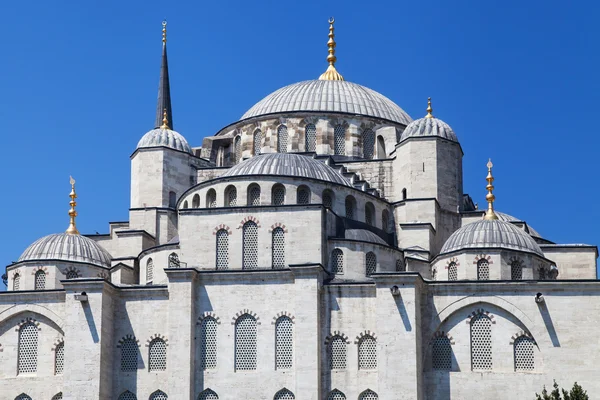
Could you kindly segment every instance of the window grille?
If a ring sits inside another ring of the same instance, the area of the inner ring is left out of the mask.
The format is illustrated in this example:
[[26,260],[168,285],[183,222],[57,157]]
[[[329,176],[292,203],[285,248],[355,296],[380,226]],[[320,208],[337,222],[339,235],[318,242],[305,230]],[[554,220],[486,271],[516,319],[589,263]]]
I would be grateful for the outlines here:
[[169,260],[168,267],[171,268],[178,268],[180,267],[180,263],[178,255],[175,253],[171,253],[169,256]]
[[219,399],[217,394],[213,391],[211,389],[207,389],[203,391],[202,391],[198,397],[198,400],[217,400]]
[[228,269],[228,241],[229,235],[227,229],[220,229],[216,234],[216,269],[221,270]]
[[368,252],[366,255],[366,276],[370,276],[374,273],[376,272],[376,266],[377,262],[375,254],[372,252]]
[[451,344],[450,340],[447,336],[443,335],[435,338],[433,342],[432,351],[432,368],[436,370],[451,370],[452,365],[451,354]]
[[121,371],[126,372],[131,372],[137,370],[138,358],[138,347],[137,342],[131,338],[127,338],[122,341],[121,347]]
[[149,371],[165,371],[167,363],[167,350],[165,341],[159,338],[155,338],[157,339],[152,340],[149,346]]
[[492,350],[491,327],[491,322],[490,318],[484,315],[475,316],[471,321],[471,348],[472,370],[492,370]]
[[277,151],[281,153],[286,153],[287,151],[288,135],[288,131],[286,126],[284,125],[280,125],[277,130]]
[[343,393],[336,389],[329,393],[327,400],[346,400],[346,397]]
[[455,262],[451,262],[448,267],[448,280],[451,281],[456,281],[458,276],[457,267],[457,266]]
[[226,189],[225,198],[226,202],[225,206],[228,207],[233,207],[237,205],[237,189],[232,186]]
[[322,198],[322,202],[325,207],[332,208],[333,200],[332,196],[330,192],[330,191],[327,190],[323,192]]
[[276,354],[276,369],[288,369],[292,368],[293,362],[293,326],[292,321],[288,316],[283,316],[277,319],[275,328]]
[[56,346],[55,351],[55,375],[61,375],[63,374],[64,366],[64,342],[61,342]]
[[66,275],[66,279],[74,279],[78,278],[78,274],[76,270],[69,270]]
[[334,129],[334,154],[339,155],[345,155],[345,134],[346,128],[342,125],[336,125]]
[[406,270],[405,264],[403,263],[401,259],[397,259],[396,262],[396,271],[399,272],[405,272]]
[[45,289],[46,275],[44,271],[42,270],[38,270],[35,274],[35,285],[34,289],[37,290],[43,290]]
[[340,369],[346,369],[346,360],[347,354],[346,343],[344,339],[339,336],[335,336],[331,341],[329,345],[329,365],[331,370]]
[[195,208],[199,208],[200,206],[200,196],[197,194],[196,193],[193,197],[192,202],[192,207]]
[[275,400],[295,400],[295,398],[294,394],[290,391],[286,389],[283,389],[281,390],[275,394],[274,399]]
[[118,400],[137,400],[136,395],[133,393],[129,391],[125,391],[119,396]]
[[373,391],[368,389],[368,390],[365,391],[360,395],[359,400],[378,400],[378,395],[374,392]]
[[20,288],[20,273],[19,275],[18,273],[14,275],[13,282],[13,289],[14,291],[18,291]]
[[389,214],[388,210],[383,210],[382,213],[382,229],[387,232],[389,229]]
[[515,371],[534,371],[534,341],[530,338],[525,336],[521,336],[514,341],[514,359]]
[[335,249],[332,251],[331,264],[331,269],[334,273],[338,274],[342,274],[344,273],[343,258],[343,251],[340,249]]
[[297,192],[297,204],[310,204],[310,192],[308,188],[304,187],[300,187]]
[[217,365],[217,322],[213,317],[208,317],[202,320],[200,328],[200,365],[203,370],[211,369],[215,369]]
[[272,236],[272,266],[274,269],[285,268],[285,235],[284,230],[280,227],[273,229]]
[[373,225],[374,215],[374,211],[373,206],[371,203],[367,203],[365,206],[365,223],[367,223],[369,225]]
[[359,370],[372,370],[377,369],[377,346],[375,338],[371,336],[364,336],[360,341],[358,345],[358,366]]
[[16,400],[31,400],[33,399],[29,396],[25,394],[23,394],[19,395],[19,396],[14,399]]
[[216,192],[214,189],[210,189],[207,193],[206,198],[206,207],[209,208],[215,208],[216,206]]
[[158,390],[151,394],[149,400],[167,400],[168,398],[168,396],[163,392],[159,390]]
[[146,269],[146,282],[152,282],[153,280],[153,262],[152,258],[149,258],[147,262]]
[[273,187],[272,196],[272,204],[275,205],[283,205],[285,201],[285,188],[281,185],[277,185]]
[[487,259],[480,259],[477,263],[477,279],[480,280],[488,280],[490,279],[489,268],[489,263]]
[[544,267],[540,267],[539,270],[539,280],[546,280],[546,269]]
[[257,362],[257,323],[254,317],[248,314],[244,314],[237,319],[235,326],[235,370],[255,370]]
[[346,218],[353,219],[354,219],[354,202],[353,198],[349,196],[349,197],[346,198],[345,204]]
[[511,280],[522,280],[522,264],[518,261],[516,260],[511,263]]
[[19,331],[18,358],[18,374],[27,373],[35,373],[37,369],[38,345],[38,327],[32,322],[28,322],[21,326]]
[[239,136],[238,135],[235,139],[234,146],[234,151],[235,163],[239,163],[241,161],[242,157],[241,137]]
[[254,131],[253,144],[254,155],[259,155],[261,151],[262,139],[262,132],[259,130]]
[[316,126],[313,124],[308,124],[305,128],[305,151],[308,152],[315,152],[316,150]]
[[243,226],[243,269],[258,269],[258,227],[256,223],[252,221],[247,221]]
[[188,200],[184,201],[183,208],[186,209],[188,208],[188,201],[186,201]]
[[261,190],[259,186],[255,185],[252,185],[248,191],[248,206],[259,206],[260,204],[260,200]]
[[52,400],[61,400],[63,399],[63,395],[62,392],[57,393],[54,397],[53,395]]
[[369,129],[363,131],[362,135],[363,147],[363,157],[366,159],[373,159],[374,157],[375,139],[375,135],[373,131]]

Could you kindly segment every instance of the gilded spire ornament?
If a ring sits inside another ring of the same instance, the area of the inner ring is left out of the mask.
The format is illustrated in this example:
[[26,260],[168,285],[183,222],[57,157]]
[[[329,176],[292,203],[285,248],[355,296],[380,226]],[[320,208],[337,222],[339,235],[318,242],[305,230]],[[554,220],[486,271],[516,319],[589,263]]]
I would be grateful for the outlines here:
[[163,29],[162,27],[162,42],[165,43],[166,43],[167,39],[167,29],[166,31],[167,22],[168,21],[164,20],[162,22]]
[[428,106],[426,110],[427,111],[427,115],[424,117],[429,119],[434,118],[433,113],[432,115],[433,110],[431,104],[431,97],[428,97]]
[[330,25],[329,28],[328,53],[329,53],[327,59],[329,65],[327,69],[319,78],[319,80],[329,80],[344,81],[344,78],[338,72],[335,67],[335,63],[337,59],[335,55],[335,51],[336,43],[334,37],[334,27],[333,25],[335,21],[332,16],[328,21]]
[[167,116],[170,129],[174,129],[174,123],[171,102],[169,76],[168,70],[167,47],[166,43],[167,41],[167,20],[162,20],[162,55],[157,102],[154,128],[156,129],[161,128],[161,124],[163,121],[163,113],[166,108],[167,111]]
[[75,219],[77,215],[75,208],[77,204],[75,200],[77,197],[75,190],[75,180],[70,176],[70,183],[72,188],[70,194],[71,201],[69,203],[71,207],[69,211],[70,220],[70,224],[66,232],[68,234],[75,235],[80,234],[76,227]]
[[493,165],[490,158],[487,164],[488,172],[486,179],[488,183],[486,187],[488,192],[486,196],[486,200],[488,203],[488,208],[484,217],[485,220],[498,220],[498,217],[494,211],[493,204],[496,196],[492,193],[494,188],[493,183],[494,179],[492,175],[492,169]]
[[160,127],[160,129],[170,129],[169,127],[169,123],[167,115],[167,110],[166,107],[163,111],[163,115],[162,124]]

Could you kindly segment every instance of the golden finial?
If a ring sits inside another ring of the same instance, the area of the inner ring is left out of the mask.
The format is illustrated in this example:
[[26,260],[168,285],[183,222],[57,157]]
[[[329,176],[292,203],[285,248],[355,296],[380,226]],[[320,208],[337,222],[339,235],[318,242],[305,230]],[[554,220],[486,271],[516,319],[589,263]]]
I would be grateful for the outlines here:
[[70,194],[71,201],[69,203],[71,207],[69,211],[70,220],[70,224],[65,233],[73,235],[80,234],[76,227],[75,219],[77,215],[75,208],[76,204],[77,204],[75,200],[77,197],[75,190],[75,180],[70,176],[70,183],[72,187]]
[[167,27],[167,22],[168,21],[164,20],[162,22],[162,42],[165,43],[166,43],[167,39],[166,38],[167,34],[166,25]]
[[334,27],[333,25],[335,21],[332,16],[328,21],[330,25],[329,28],[328,52],[329,54],[327,58],[329,65],[327,69],[319,78],[319,80],[331,80],[344,81],[344,78],[337,71],[335,67],[335,63],[337,59],[335,55],[335,51],[336,43],[334,39]]
[[486,179],[488,183],[486,187],[488,194],[486,195],[486,199],[488,203],[488,208],[484,217],[485,220],[498,220],[498,217],[494,211],[493,205],[495,198],[494,194],[492,193],[494,188],[493,183],[494,179],[492,175],[492,169],[493,165],[490,158],[487,164],[488,172]]
[[428,106],[426,110],[427,112],[427,116],[426,114],[425,118],[434,118],[433,114],[432,113],[433,110],[431,104],[431,97],[428,97]]
[[163,113],[163,118],[162,122],[163,122],[161,126],[160,125],[160,129],[170,129],[168,123],[169,125],[169,122],[167,116],[167,110],[168,109],[164,108]]

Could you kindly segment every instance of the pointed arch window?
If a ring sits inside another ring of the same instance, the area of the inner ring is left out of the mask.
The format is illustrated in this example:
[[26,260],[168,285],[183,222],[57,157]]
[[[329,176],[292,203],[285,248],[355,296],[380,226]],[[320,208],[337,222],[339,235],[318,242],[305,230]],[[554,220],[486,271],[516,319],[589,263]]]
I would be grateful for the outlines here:
[[135,394],[127,390],[127,391],[124,392],[119,396],[118,400],[137,400],[137,398]]
[[277,130],[277,148],[278,152],[282,153],[286,153],[287,151],[288,139],[288,130],[286,125],[280,125]]
[[255,370],[257,363],[257,322],[255,318],[249,314],[244,314],[238,318],[235,324],[235,370]]
[[451,281],[456,281],[458,277],[457,266],[456,262],[452,261],[448,266],[448,280]]
[[293,324],[291,318],[286,316],[282,316],[277,319],[275,327],[276,357],[275,364],[277,370],[288,369],[292,368],[293,362]]
[[56,346],[55,351],[55,366],[54,371],[55,375],[61,375],[63,374],[64,366],[64,342],[61,342]]
[[375,141],[375,133],[371,129],[367,129],[362,132],[363,152],[363,158],[368,159],[374,159]]
[[77,271],[75,270],[69,270],[68,272],[67,270],[66,278],[67,280],[74,279],[78,278],[79,276]]
[[340,336],[334,336],[331,340],[328,347],[329,362],[329,366],[331,370],[341,370],[346,369],[347,361],[347,345],[345,340]]
[[342,125],[336,125],[334,129],[334,155],[345,155],[346,151],[345,152],[346,140],[345,136],[346,132],[346,128]]
[[15,398],[15,400],[31,400],[33,399],[29,396],[23,393],[23,394],[20,395]]
[[242,154],[241,137],[239,134],[235,139],[234,142],[234,160],[235,164],[240,162],[242,158]]
[[247,200],[248,207],[249,206],[259,206],[260,204],[261,190],[260,186],[256,184],[253,184],[248,187]]
[[16,273],[13,278],[13,291],[17,291],[20,290],[20,278],[21,278],[19,273]]
[[149,371],[165,371],[167,364],[167,347],[166,343],[163,339],[159,338],[154,338],[151,342],[149,346]]
[[153,263],[153,259],[151,258],[149,258],[146,265],[146,283],[151,283],[153,280],[153,270],[154,268]]
[[381,222],[382,220],[382,230],[385,230],[383,231],[388,232],[389,230],[389,219],[390,221],[389,215],[389,211],[387,210],[383,210],[382,213]]
[[169,255],[168,263],[168,267],[171,268],[179,268],[180,266],[180,262],[179,257],[176,252],[175,254],[174,252]]
[[295,397],[293,393],[287,389],[282,389],[275,394],[274,399],[275,400],[295,400]]
[[346,397],[344,393],[336,389],[335,389],[329,393],[327,399],[328,400],[346,400]]
[[369,389],[368,389],[359,395],[359,400],[378,400],[378,394],[373,391]]
[[132,372],[137,370],[138,360],[138,346],[136,341],[132,338],[125,338],[121,344],[121,372]]
[[167,394],[161,391],[162,390],[158,390],[156,391],[150,395],[149,400],[167,400],[168,398]]
[[343,252],[341,249],[337,248],[332,251],[331,260],[331,271],[335,273],[336,274],[343,274],[344,272],[344,261]]
[[219,398],[217,394],[213,390],[209,389],[206,389],[200,393],[198,397],[198,400],[218,400]]
[[19,331],[18,354],[18,374],[36,373],[37,369],[38,349],[38,327],[32,322],[27,322],[20,327]]
[[297,190],[297,204],[310,204],[310,200],[311,194],[310,189],[306,186],[300,186]]
[[62,392],[57,393],[54,397],[53,395],[52,400],[61,400],[63,399],[63,395]]
[[256,223],[252,221],[247,221],[243,226],[243,236],[242,243],[243,247],[242,251],[243,255],[243,269],[258,269],[258,227]]
[[353,219],[355,218],[356,205],[356,201],[353,196],[347,196],[345,202],[345,206],[346,218]]
[[204,370],[216,369],[217,364],[217,330],[218,322],[212,317],[205,317],[200,324],[200,367]]
[[35,277],[34,288],[36,290],[44,290],[45,288],[46,278],[46,274],[43,270],[39,270],[35,273]]
[[359,370],[373,370],[377,369],[377,346],[376,339],[369,335],[364,335],[360,340],[358,344],[358,366]]
[[440,335],[433,340],[432,347],[432,368],[435,370],[451,370],[452,362],[451,355],[452,357],[451,343],[449,338],[445,335]]
[[262,141],[262,132],[258,129],[254,132],[253,139],[253,151],[254,155],[258,155],[261,153]]
[[198,194],[194,194],[193,198],[192,199],[192,208],[199,208],[200,206],[200,196]]
[[377,260],[376,255],[372,252],[368,252],[366,255],[365,259],[366,271],[366,276],[370,276],[374,273],[376,272]]
[[511,264],[511,280],[522,280],[523,275],[522,272],[523,268],[522,263],[518,260],[514,260]]
[[401,259],[397,259],[396,262],[396,271],[399,272],[406,272],[406,268],[405,264]]
[[520,336],[515,340],[513,345],[514,349],[514,365],[515,371],[533,371],[535,366],[534,361],[534,346],[535,344],[532,338],[525,336]]
[[383,159],[387,158],[387,156],[385,148],[385,142],[382,136],[378,136],[377,139],[377,158],[379,159]]
[[272,205],[283,205],[285,202],[285,188],[282,184],[277,184],[273,186],[272,193]]
[[217,206],[216,203],[216,191],[213,189],[209,189],[206,195],[206,208],[214,208]]
[[471,342],[471,350],[472,370],[492,370],[492,346],[491,327],[492,323],[490,318],[484,314],[480,314],[472,319],[470,324]]
[[374,217],[375,211],[374,207],[372,203],[369,202],[365,204],[365,222],[369,225],[374,225]]
[[228,207],[235,207],[237,204],[237,189],[233,186],[228,186],[225,191],[225,206]]
[[477,279],[480,280],[490,280],[489,262],[487,259],[483,258],[477,261]]
[[313,124],[308,124],[305,128],[305,151],[308,152],[315,152],[316,150],[316,126]]
[[282,227],[276,227],[272,232],[272,265],[273,269],[278,269],[285,268],[285,233]]
[[334,196],[332,191],[328,189],[326,189],[325,191],[324,189],[322,196],[322,200],[323,206],[324,206],[332,209]]
[[229,235],[227,229],[220,229],[216,234],[216,270],[224,270],[228,269],[229,258],[228,257],[228,241]]

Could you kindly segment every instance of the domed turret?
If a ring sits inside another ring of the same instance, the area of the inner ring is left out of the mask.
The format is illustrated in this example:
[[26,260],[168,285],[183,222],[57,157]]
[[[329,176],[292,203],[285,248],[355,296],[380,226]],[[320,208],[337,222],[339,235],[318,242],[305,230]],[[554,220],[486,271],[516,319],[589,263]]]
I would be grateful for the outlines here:
[[458,142],[458,139],[455,133],[449,125],[443,121],[433,116],[431,104],[431,97],[428,101],[427,115],[408,124],[401,136],[400,142],[412,137],[426,137],[437,136],[454,142]]
[[159,127],[148,132],[140,139],[136,148],[165,147],[171,148],[180,151],[186,152],[191,154],[192,152],[191,147],[183,136],[177,132],[170,129],[168,123],[167,114],[167,110],[165,107],[164,111],[163,124]]

